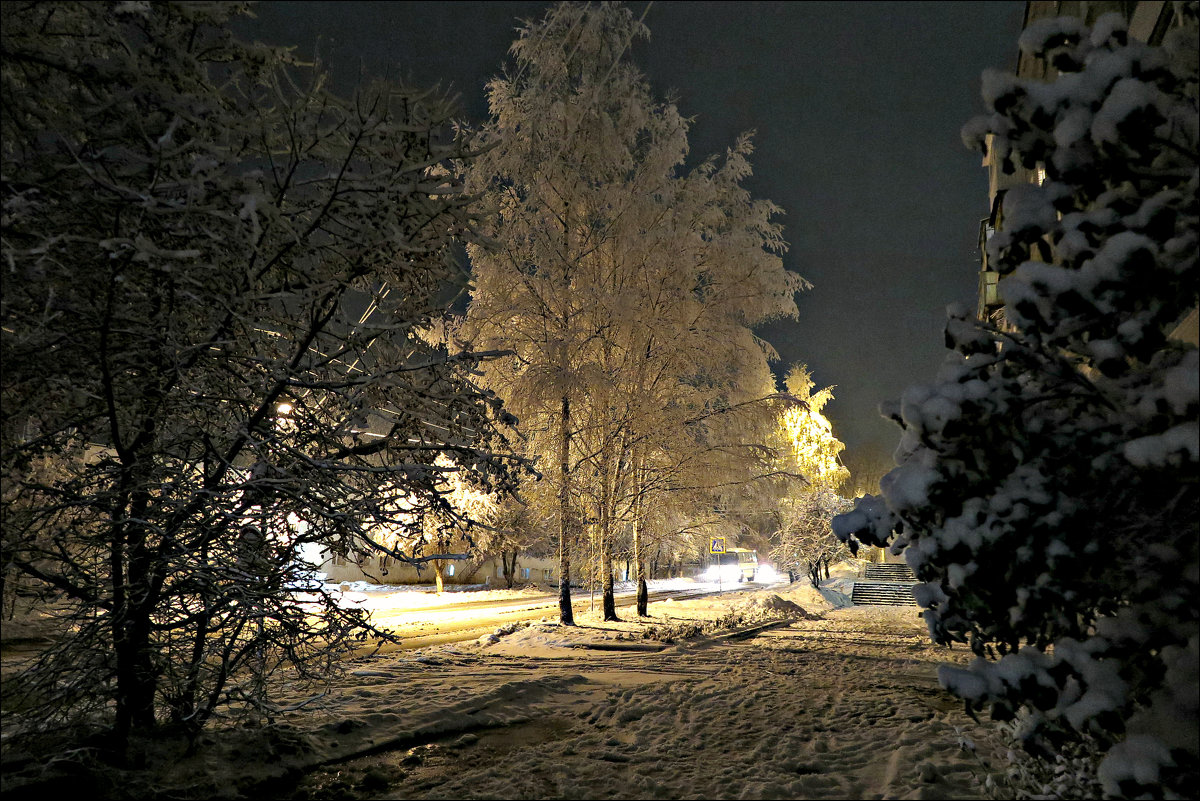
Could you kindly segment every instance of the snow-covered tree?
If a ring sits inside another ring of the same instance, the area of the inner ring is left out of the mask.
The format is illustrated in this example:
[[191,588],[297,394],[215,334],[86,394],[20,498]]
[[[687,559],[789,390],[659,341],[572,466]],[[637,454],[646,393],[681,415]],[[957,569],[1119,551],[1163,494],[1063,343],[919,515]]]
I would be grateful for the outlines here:
[[[889,411],[904,429],[895,469],[882,480],[882,497],[869,497],[834,523],[841,538],[902,550],[922,583],[917,592],[931,634],[939,643],[966,642],[978,657],[968,669],[942,668],[941,682],[977,709],[988,705],[1034,748],[1087,734],[1104,753],[1098,775],[1110,795],[1186,797],[1197,787],[1197,674],[1200,651],[1200,569],[1197,556],[1198,364],[1196,344],[1171,340],[1166,335],[1198,302],[1197,3],[1175,5],[1183,23],[1158,48],[1129,39],[1120,15],[1102,16],[1091,31],[1072,16],[1039,21],[1025,30],[1019,45],[1062,72],[1050,84],[985,72],[983,93],[990,112],[964,127],[964,141],[981,148],[992,134],[992,157],[1009,169],[1043,167],[1046,181],[1010,189],[1003,202],[1004,225],[989,242],[989,257],[1003,275],[999,285],[1007,323],[1002,329],[972,322],[958,309],[951,310],[946,339],[954,349],[934,383],[910,387]],[[1048,245],[1049,261],[1037,257],[1039,241]]]
[[819,584],[823,572],[827,578],[830,564],[845,552],[845,546],[833,536],[830,526],[834,515],[846,510],[846,503],[840,493],[851,474],[840,461],[844,445],[834,434],[832,424],[823,412],[833,397],[833,386],[814,392],[815,384],[806,365],[796,364],[789,369],[784,381],[786,392],[794,401],[783,410],[778,419],[778,449],[783,471],[801,476],[802,480],[793,482],[777,505],[777,526],[771,537],[771,557],[778,567],[791,573],[803,570],[815,587]]
[[489,384],[509,402],[528,436],[549,446],[536,452],[553,454],[554,470],[541,469],[555,483],[559,554],[560,620],[572,624],[570,545],[582,525],[576,495],[580,405],[597,379],[594,354],[600,331],[605,261],[614,223],[621,219],[620,211],[646,191],[647,153],[657,153],[674,120],[648,98],[646,88],[622,57],[633,36],[645,31],[626,10],[607,4],[597,7],[563,4],[552,8],[541,22],[524,26],[513,46],[514,70],[489,84],[490,122],[480,134],[486,151],[471,170],[473,187],[486,192],[494,207],[488,232],[495,244],[473,246],[470,251],[475,278],[467,319],[475,342],[515,350],[511,364],[496,365],[488,374]]
[[515,68],[489,85],[492,119],[480,140],[489,147],[473,168],[474,185],[490,197],[495,209],[488,232],[494,242],[470,248],[475,275],[467,326],[480,348],[513,348],[516,357],[489,366],[486,380],[520,419],[530,455],[540,455],[543,472],[554,481],[560,562],[560,619],[569,623],[570,544],[581,532],[584,504],[592,508],[607,616],[615,616],[612,595],[612,541],[624,521],[634,525],[634,550],[639,551],[641,481],[661,437],[689,437],[714,456],[745,447],[730,439],[705,441],[697,432],[744,413],[749,371],[765,373],[769,347],[754,338],[748,326],[778,314],[795,314],[794,295],[802,280],[784,271],[778,254],[784,246],[771,203],[753,200],[740,184],[749,172],[749,141],[744,137],[720,164],[711,160],[686,177],[678,174],[686,153],[686,124],[672,104],[657,101],[625,55],[632,38],[647,33],[626,7],[567,3],[552,8],[541,22],[525,27],[513,47]]
[[815,384],[806,365],[796,364],[790,368],[784,382],[787,394],[797,402],[788,406],[780,417],[779,426],[785,449],[784,456],[805,478],[807,486],[838,492],[850,478],[850,474],[841,461],[841,454],[845,446],[834,434],[832,424],[824,413],[824,409],[833,398],[833,386],[813,392]]
[[[322,88],[320,72],[292,62],[287,52],[236,42],[225,25],[241,4],[145,3],[5,3],[2,29],[3,369],[3,567],[64,600],[71,615],[63,638],[22,679],[37,730],[64,719],[113,726],[119,743],[168,721],[193,736],[217,710],[268,709],[261,678],[279,665],[294,664],[297,678],[318,678],[367,631],[365,614],[322,594],[315,617],[292,601],[287,588],[312,570],[301,556],[315,547],[342,553],[365,545],[377,527],[416,527],[424,513],[458,514],[443,497],[451,477],[469,473],[474,484],[496,490],[511,481],[506,459],[490,451],[499,402],[468,380],[477,358],[448,352],[419,336],[443,312],[442,289],[457,274],[451,245],[472,229],[472,211],[453,169],[470,154],[448,121],[449,105],[434,95],[380,84],[343,101]],[[392,554],[416,562],[437,557],[427,551]]]
[[770,556],[777,569],[787,571],[789,576],[804,572],[814,588],[819,586],[822,579],[830,576],[830,564],[849,555],[846,546],[833,535],[831,526],[834,516],[850,509],[851,503],[829,488],[816,488],[789,496],[781,503],[779,512],[780,526],[771,538]]
[[[657,203],[663,208],[652,215],[659,224],[647,232],[647,256],[636,269],[638,293],[625,303],[624,326],[618,339],[627,358],[618,374],[629,421],[632,473],[630,482],[633,565],[639,588],[639,614],[645,614],[644,550],[670,531],[685,531],[706,544],[709,534],[742,535],[748,519],[775,502],[787,483],[776,463],[772,444],[780,401],[768,362],[778,356],[772,347],[754,336],[750,327],[771,318],[796,316],[795,294],[808,286],[802,278],[785,270],[779,255],[785,247],[780,226],[772,218],[780,211],[770,201],[753,198],[741,183],[750,175],[751,136],[743,135],[721,160],[712,158],[672,182]],[[654,507],[657,518],[687,521],[685,526],[647,526],[646,508]]]

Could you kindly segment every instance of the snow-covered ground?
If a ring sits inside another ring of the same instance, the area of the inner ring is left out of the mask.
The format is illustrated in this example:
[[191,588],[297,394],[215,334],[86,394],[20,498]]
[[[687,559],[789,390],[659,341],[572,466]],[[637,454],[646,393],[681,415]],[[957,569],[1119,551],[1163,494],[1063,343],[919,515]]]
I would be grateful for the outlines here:
[[[279,716],[284,728],[269,736],[246,730],[210,730],[195,755],[174,760],[168,771],[138,780],[181,797],[406,798],[982,798],[982,759],[995,767],[1001,750],[989,724],[974,724],[936,683],[935,666],[945,660],[965,661],[967,654],[931,646],[915,607],[896,609],[846,606],[849,577],[843,573],[815,591],[804,582],[738,590],[717,596],[655,602],[641,621],[626,607],[621,622],[602,623],[598,612],[577,614],[577,627],[561,627],[551,620],[511,623],[470,642],[357,658],[327,693],[314,697],[279,688],[283,702],[295,707]],[[367,589],[354,589],[382,604],[406,602],[416,593]],[[753,626],[770,621],[780,624],[754,633]]]

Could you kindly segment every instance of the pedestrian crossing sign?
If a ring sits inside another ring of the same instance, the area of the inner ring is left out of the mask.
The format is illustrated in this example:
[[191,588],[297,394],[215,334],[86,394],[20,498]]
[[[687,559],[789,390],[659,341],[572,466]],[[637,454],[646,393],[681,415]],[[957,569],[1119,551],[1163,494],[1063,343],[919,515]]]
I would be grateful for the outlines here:
[[722,536],[720,537],[710,537],[710,552],[715,554],[724,553],[726,552],[726,538]]

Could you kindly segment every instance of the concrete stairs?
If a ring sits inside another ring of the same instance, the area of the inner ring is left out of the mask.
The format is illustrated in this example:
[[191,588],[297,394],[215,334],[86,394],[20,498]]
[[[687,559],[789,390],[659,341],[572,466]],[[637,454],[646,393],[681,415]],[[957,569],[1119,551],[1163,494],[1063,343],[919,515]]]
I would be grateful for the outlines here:
[[867,564],[862,578],[854,583],[851,600],[857,605],[915,606],[916,602],[913,593],[913,588],[917,582],[915,576],[907,565],[894,563]]
[[917,581],[912,570],[907,564],[895,563],[871,563],[866,566],[863,578],[868,581],[882,581],[916,583]]

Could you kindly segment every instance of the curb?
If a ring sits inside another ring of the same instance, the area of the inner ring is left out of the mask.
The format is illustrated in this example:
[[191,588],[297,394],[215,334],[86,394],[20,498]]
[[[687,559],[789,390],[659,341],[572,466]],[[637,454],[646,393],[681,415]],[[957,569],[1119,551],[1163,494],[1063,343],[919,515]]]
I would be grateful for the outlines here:
[[791,619],[780,619],[759,624],[711,636],[713,640],[733,640],[748,639],[762,632],[770,629],[788,625],[795,621]]

